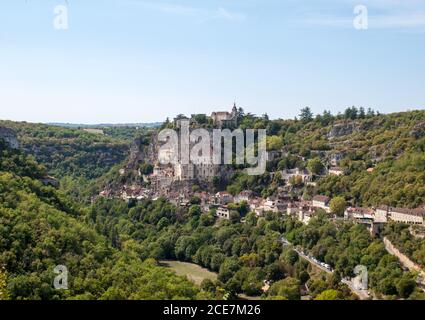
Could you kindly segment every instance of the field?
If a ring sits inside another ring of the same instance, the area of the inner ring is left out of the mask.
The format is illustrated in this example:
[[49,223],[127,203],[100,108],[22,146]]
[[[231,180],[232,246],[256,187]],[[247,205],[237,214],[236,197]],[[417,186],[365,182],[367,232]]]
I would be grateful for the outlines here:
[[88,128],[86,129],[82,129],[85,131],[89,133],[101,135],[104,135],[104,131],[101,129],[96,129]]
[[209,279],[213,281],[217,280],[217,274],[199,266],[195,264],[177,261],[160,261],[161,265],[171,269],[178,275],[185,276],[191,281],[198,285],[200,285],[204,279]]

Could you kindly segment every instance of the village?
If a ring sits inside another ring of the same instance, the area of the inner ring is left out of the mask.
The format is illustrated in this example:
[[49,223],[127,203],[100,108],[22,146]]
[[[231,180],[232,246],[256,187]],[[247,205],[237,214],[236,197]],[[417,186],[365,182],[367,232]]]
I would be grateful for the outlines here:
[[[235,206],[244,204],[250,212],[254,212],[259,218],[269,212],[293,217],[305,224],[321,212],[327,213],[329,218],[337,220],[349,220],[359,224],[366,225],[373,236],[378,236],[386,223],[391,222],[425,226],[425,208],[418,208],[414,209],[385,206],[369,207],[365,208],[352,206],[348,202],[343,214],[332,212],[330,204],[332,199],[325,195],[317,194],[306,199],[290,192],[294,189],[294,184],[298,184],[315,187],[318,175],[305,168],[285,169],[267,173],[272,177],[278,175],[283,182],[283,186],[279,188],[277,196],[262,197],[251,190],[244,190],[237,194],[232,194],[226,191],[214,192],[212,186],[215,179],[231,177],[231,171],[227,166],[214,164],[210,161],[185,164],[178,163],[162,165],[158,159],[162,157],[167,157],[170,150],[165,149],[158,153],[152,172],[148,175],[144,175],[139,170],[138,174],[145,183],[141,184],[124,185],[120,197],[126,201],[165,198],[176,206],[183,207],[188,207],[194,203],[194,199],[204,213],[213,212],[218,219],[230,220],[235,219],[244,222],[244,217],[240,217],[235,210]],[[192,126],[197,126],[207,123],[216,128],[234,128],[238,126],[243,109],[237,107],[235,102],[231,111],[214,111],[209,117],[203,114],[193,115],[189,118],[183,115],[178,115],[173,122],[174,128],[179,128],[182,121],[189,121]],[[339,161],[344,155],[340,153],[330,153],[323,171],[319,176],[346,176],[346,169],[338,166]],[[284,151],[267,151],[267,160],[271,161],[284,155]],[[340,127],[334,127],[328,135],[331,140],[336,133]],[[111,193],[103,190],[98,196],[108,197]],[[367,172],[372,173],[375,168],[368,168]],[[122,168],[121,175],[126,172]]]
[[[327,196],[319,195],[314,196],[311,200],[303,200],[295,201],[288,198],[290,197],[268,197],[265,199],[255,195],[251,190],[245,190],[235,196],[225,191],[221,191],[216,193],[210,193],[205,191],[182,194],[174,193],[169,194],[166,198],[172,203],[178,206],[185,207],[189,207],[192,203],[192,199],[198,199],[202,210],[205,213],[213,211],[218,219],[232,220],[232,205],[241,204],[245,204],[249,207],[249,211],[255,213],[257,217],[262,217],[268,212],[276,213],[293,217],[297,219],[304,224],[308,224],[310,220],[323,211],[329,214],[330,218],[338,220],[349,220],[359,224],[363,224],[367,226],[372,235],[378,236],[383,227],[387,223],[392,222],[424,226],[425,209],[420,209],[396,208],[388,206],[370,207],[366,208],[362,207],[347,207],[342,217],[332,214],[330,206],[331,199]],[[159,198],[149,190],[145,189],[142,196],[137,197],[138,200],[150,198],[154,200]],[[133,197],[124,194],[124,199],[128,200]]]
[[[332,212],[330,205],[332,199],[325,195],[316,194],[308,199],[289,193],[293,188],[294,182],[312,187],[316,186],[315,175],[308,168],[302,168],[286,169],[268,173],[272,177],[278,174],[285,185],[279,188],[278,196],[262,197],[251,190],[245,190],[233,195],[226,191],[214,192],[212,187],[214,180],[220,177],[230,177],[231,173],[225,165],[217,165],[207,161],[198,163],[180,164],[181,163],[163,165],[157,159],[161,157],[167,157],[167,150],[162,150],[153,166],[152,172],[148,175],[144,175],[139,170],[138,174],[145,183],[141,184],[124,185],[120,195],[125,201],[165,198],[176,206],[187,207],[194,203],[199,204],[204,213],[214,212],[217,218],[226,220],[239,219],[243,222],[243,216],[239,218],[234,206],[243,204],[247,207],[249,212],[253,212],[259,217],[271,212],[293,217],[305,224],[321,212],[326,212],[330,218],[338,220],[349,220],[367,226],[373,236],[379,235],[384,225],[390,221],[414,225],[424,225],[425,208],[410,209],[406,208],[396,208],[388,206],[369,207],[365,208],[352,206],[348,203],[343,214]],[[223,128],[235,128],[238,124],[238,118],[241,111],[234,105],[231,112],[213,112],[210,117],[203,115],[192,115],[190,119],[180,115],[174,119],[174,127],[179,127],[181,120],[188,120],[195,125],[208,120],[213,126]],[[337,166],[342,154],[332,154],[321,176],[333,175],[342,176],[346,174],[346,169]],[[282,156],[282,152],[276,151],[268,151],[268,161]],[[102,191],[99,196],[107,197],[111,194],[107,191]],[[367,172],[372,173],[375,168],[368,168]],[[123,168],[121,174],[126,173]]]

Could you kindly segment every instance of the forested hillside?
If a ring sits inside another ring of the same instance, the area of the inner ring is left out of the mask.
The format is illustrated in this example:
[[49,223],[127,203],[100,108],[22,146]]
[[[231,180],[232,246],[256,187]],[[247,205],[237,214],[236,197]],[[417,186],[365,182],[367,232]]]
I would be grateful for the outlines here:
[[[376,206],[384,204],[395,206],[418,207],[425,205],[425,111],[415,111],[385,115],[379,114],[372,111],[367,112],[353,107],[346,110],[344,114],[333,116],[328,111],[314,117],[308,108],[303,109],[298,120],[269,120],[266,115],[260,118],[247,115],[242,119],[241,128],[266,128],[268,135],[268,149],[278,153],[267,165],[268,172],[276,172],[283,169],[306,168],[314,175],[313,180],[317,187],[307,186],[293,181],[293,191],[308,198],[317,193],[332,196],[343,196],[355,206]],[[261,177],[250,177],[237,171],[227,189],[234,194],[242,190],[251,188],[264,196],[277,194],[278,187],[283,185],[279,173],[271,178],[268,173]],[[326,169],[337,165],[345,171],[344,175],[325,175]]]
[[[134,240],[127,238],[121,238],[117,235],[110,238],[103,236],[88,224],[86,211],[52,186],[44,185],[39,179],[45,175],[45,171],[32,159],[18,151],[9,149],[5,143],[0,142],[0,299],[10,298],[15,299],[188,299],[201,298],[206,296],[189,281],[161,267],[153,260],[141,260],[140,245]],[[55,276],[54,269],[56,265],[65,265],[69,271],[69,290],[55,290],[52,284]]]
[[[138,204],[134,203],[129,207],[119,200],[98,199],[91,207],[89,215],[91,223],[113,242],[114,234],[136,240],[140,245],[140,252],[143,258],[166,259],[193,262],[218,273],[218,282],[205,281],[202,287],[212,295],[220,297],[220,292],[227,292],[233,297],[240,293],[252,296],[260,296],[265,299],[299,300],[302,294],[301,287],[306,284],[310,289],[310,295],[316,299],[355,299],[349,289],[340,283],[342,277],[352,277],[354,266],[361,264],[368,267],[370,278],[370,285],[379,297],[421,299],[425,297],[416,286],[413,274],[404,272],[398,260],[386,252],[382,241],[372,238],[365,226],[346,222],[335,223],[328,220],[324,212],[310,222],[307,226],[284,215],[269,213],[259,218],[253,213],[249,213],[245,204],[230,206],[237,216],[245,216],[243,224],[236,216],[229,221],[215,219],[215,211],[211,210],[208,214],[202,213],[197,198],[192,198],[190,209],[178,209],[163,199],[156,201],[146,201]],[[316,271],[292,249],[282,245],[282,234],[295,245],[300,246],[320,260],[330,264],[335,271],[333,275],[327,276]],[[264,279],[273,284],[267,293],[263,293]]]
[[[47,168],[50,174],[59,179],[65,176],[80,177],[91,179],[99,177],[109,171],[111,167],[123,161],[128,156],[129,150],[129,141],[116,134],[107,135],[98,133],[92,133],[76,128],[66,128],[41,124],[33,124],[21,122],[0,121],[0,125],[13,129],[16,133],[21,144],[22,149],[27,153],[35,156],[36,160]],[[107,129],[112,132],[113,129]]]

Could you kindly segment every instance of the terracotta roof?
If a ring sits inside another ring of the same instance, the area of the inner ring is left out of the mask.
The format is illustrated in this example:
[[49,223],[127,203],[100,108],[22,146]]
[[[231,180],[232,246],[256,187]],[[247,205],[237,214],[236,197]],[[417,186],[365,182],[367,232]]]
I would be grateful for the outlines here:
[[330,198],[326,196],[320,195],[316,195],[313,199],[313,201],[315,201],[327,203],[330,201]]
[[359,207],[350,207],[346,209],[348,210],[346,211],[350,212],[354,212],[364,214],[372,214],[374,213],[372,209],[371,208]]
[[423,209],[419,209],[399,208],[390,208],[390,212],[400,213],[405,214],[419,216],[425,217],[425,210]]

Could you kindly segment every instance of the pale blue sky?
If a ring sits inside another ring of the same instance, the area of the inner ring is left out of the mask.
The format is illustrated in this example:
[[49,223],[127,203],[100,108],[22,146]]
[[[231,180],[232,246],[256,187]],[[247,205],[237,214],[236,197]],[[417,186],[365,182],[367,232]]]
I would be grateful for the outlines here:
[[[425,108],[425,0],[197,0],[68,0],[69,30],[61,31],[53,29],[54,7],[67,2],[59,0],[1,0],[0,5],[0,118],[41,122],[115,123],[161,121],[178,113],[195,113],[229,109],[235,99],[240,106],[255,114],[267,113],[274,118],[293,118],[301,107],[309,106],[317,113],[326,108],[336,112],[352,105],[370,107],[386,112]],[[360,31],[353,28],[353,10],[356,4],[365,4],[369,11],[369,30]]]

